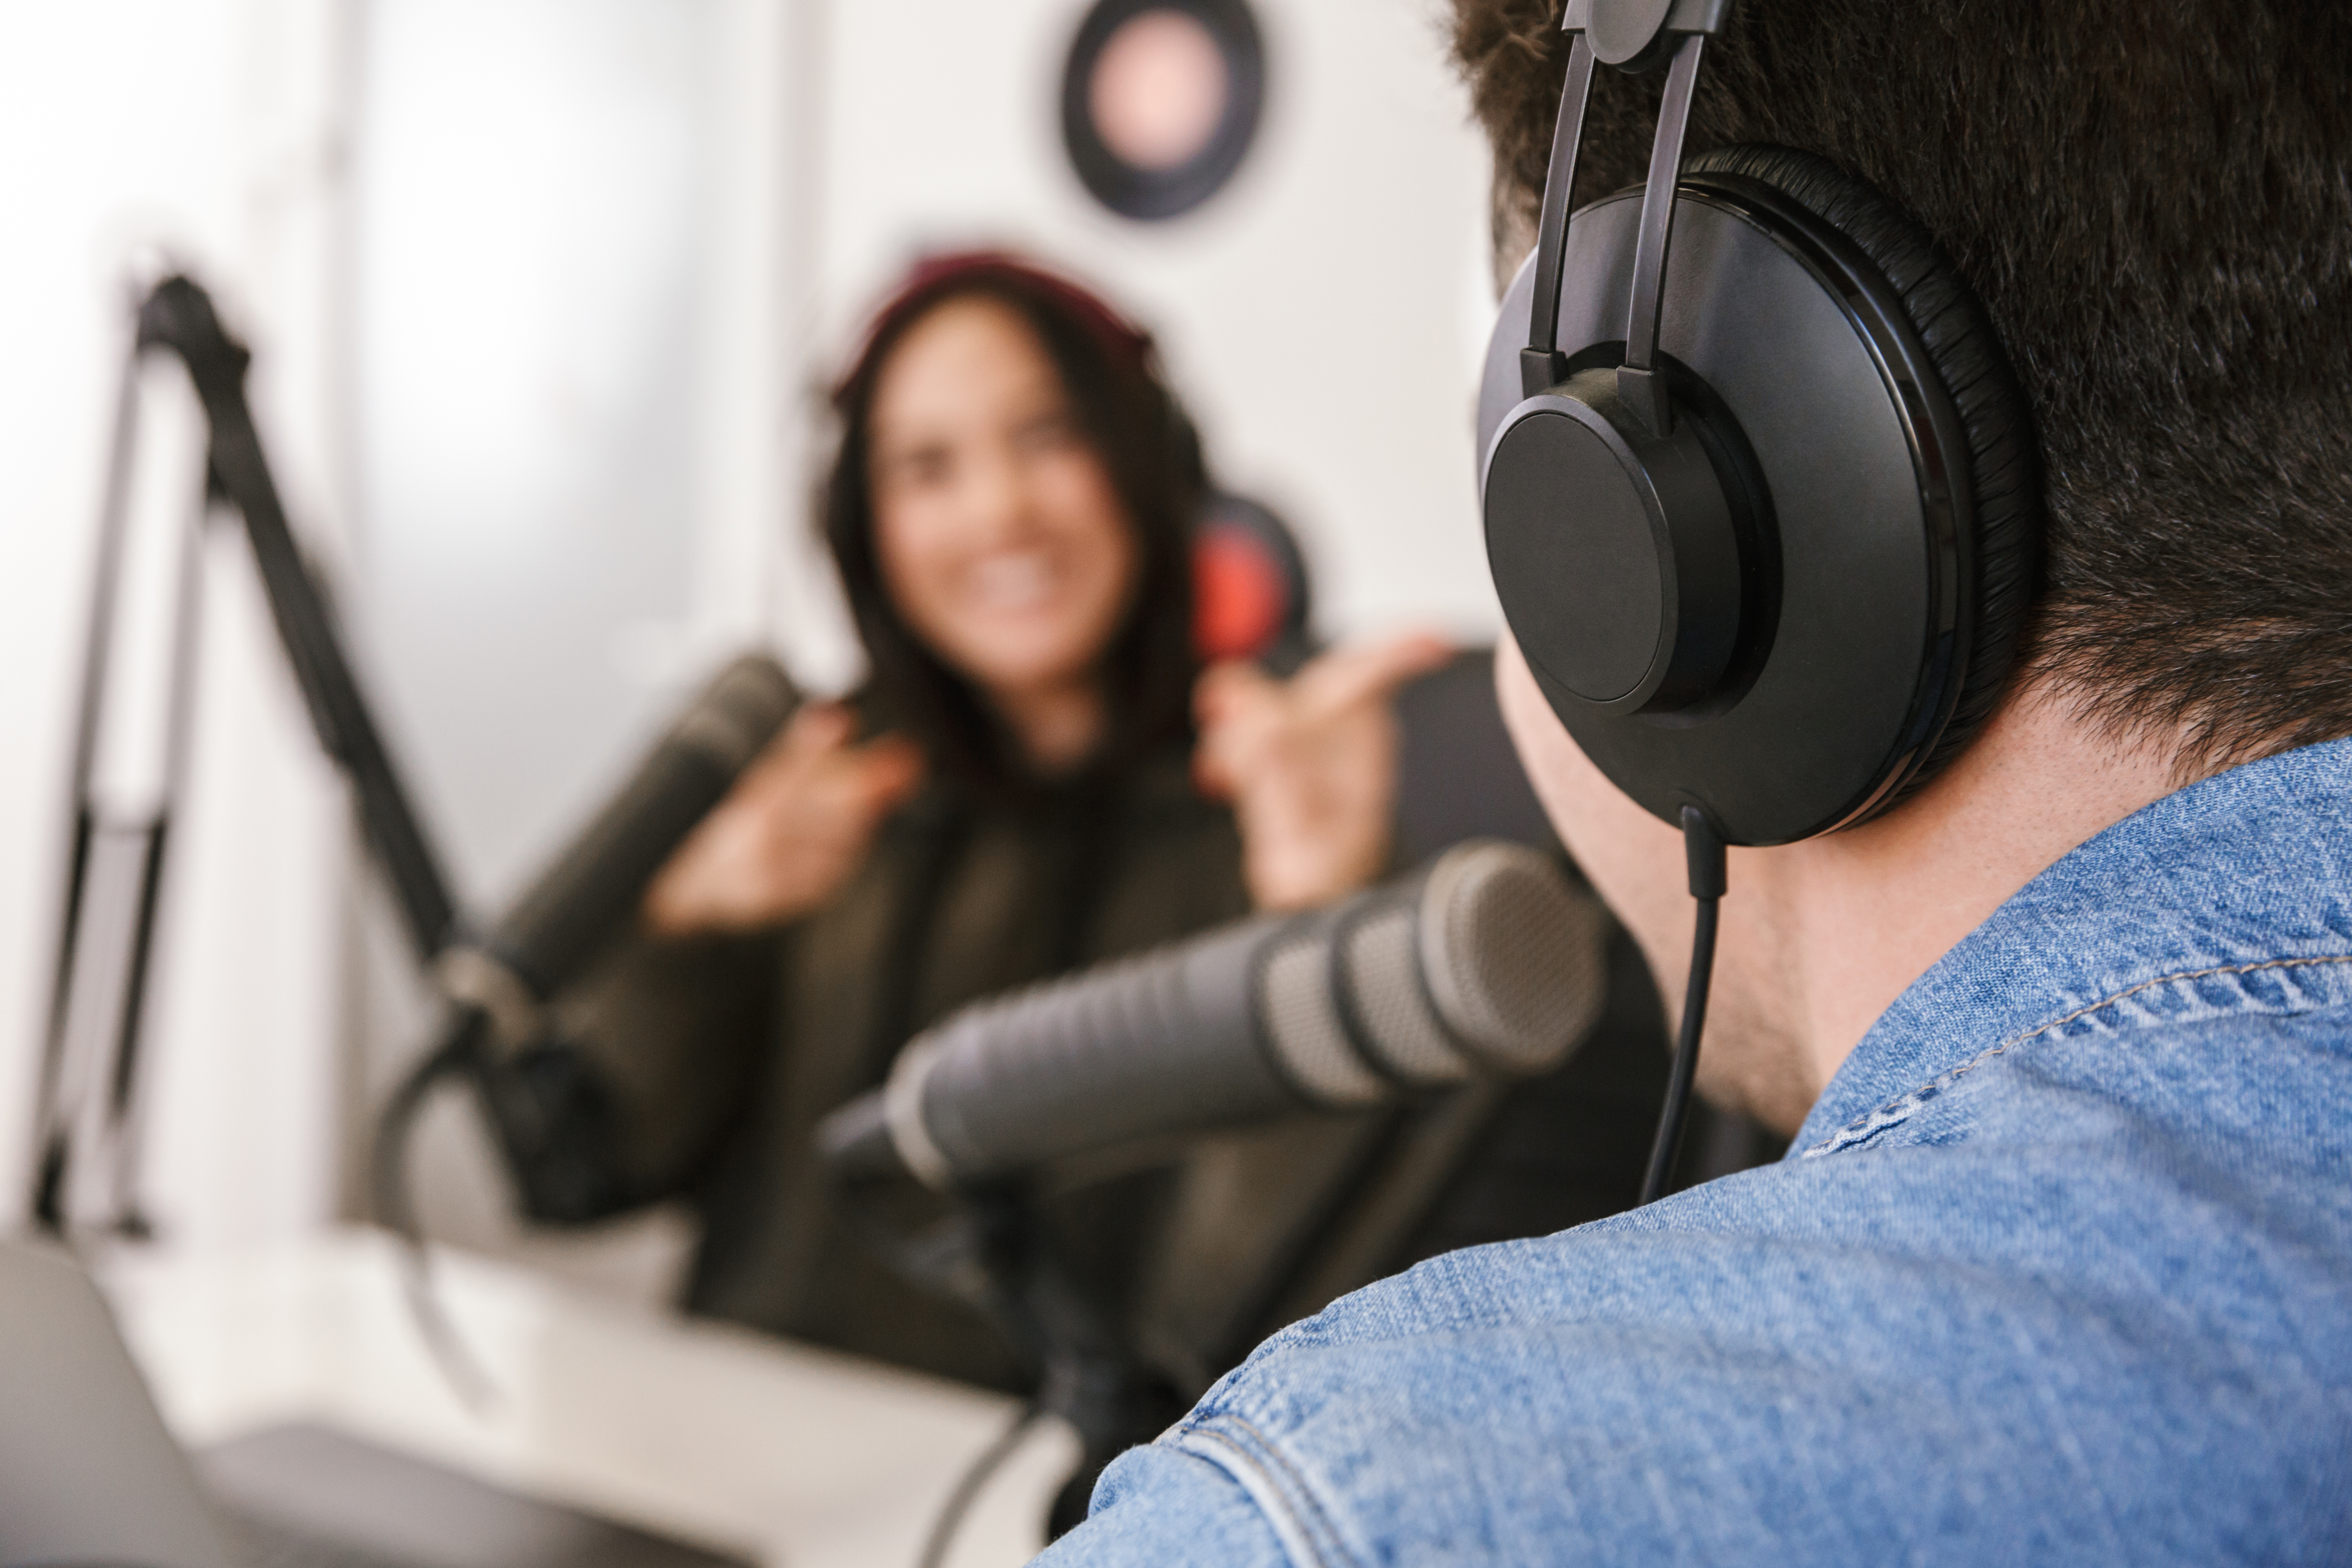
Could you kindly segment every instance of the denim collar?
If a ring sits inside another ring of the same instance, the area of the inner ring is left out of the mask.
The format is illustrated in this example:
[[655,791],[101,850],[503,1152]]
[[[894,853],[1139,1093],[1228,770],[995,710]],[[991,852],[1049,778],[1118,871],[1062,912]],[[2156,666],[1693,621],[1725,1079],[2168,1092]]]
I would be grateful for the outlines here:
[[1905,991],[1864,1036],[1822,1095],[1790,1149],[1792,1160],[1852,1147],[1984,1058],[2172,978],[2301,962],[2352,960],[2352,741],[2335,741],[2233,768],[2159,800],[2084,842],[2036,877]]

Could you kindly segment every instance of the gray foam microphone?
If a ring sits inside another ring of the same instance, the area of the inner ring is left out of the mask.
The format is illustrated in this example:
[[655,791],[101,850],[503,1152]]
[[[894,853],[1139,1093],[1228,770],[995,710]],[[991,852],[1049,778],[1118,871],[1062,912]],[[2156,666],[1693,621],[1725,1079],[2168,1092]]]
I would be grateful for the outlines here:
[[908,1044],[884,1088],[838,1110],[818,1129],[819,1144],[837,1173],[855,1179],[903,1171],[939,1189],[991,1179],[1065,1157],[1144,1138],[1205,1131],[1303,1109],[1354,1109],[1481,1076],[1529,1077],[1562,1063],[1588,1034],[1603,1003],[1605,916],[1550,858],[1521,846],[1484,839],[1457,846],[1416,872],[1316,912],[1248,920],[1141,956],[963,1008]]

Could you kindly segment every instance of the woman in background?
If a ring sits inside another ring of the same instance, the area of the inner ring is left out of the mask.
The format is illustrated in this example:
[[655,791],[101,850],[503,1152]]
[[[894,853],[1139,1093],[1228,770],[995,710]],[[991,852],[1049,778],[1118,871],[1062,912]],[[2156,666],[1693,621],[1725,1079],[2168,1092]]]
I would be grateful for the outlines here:
[[[823,504],[823,524],[871,670],[847,703],[805,707],[655,880],[643,927],[559,1005],[565,1044],[519,1066],[543,1113],[529,1134],[501,1118],[529,1207],[573,1223],[667,1197],[687,1200],[705,1227],[686,1294],[691,1310],[994,1387],[1023,1388],[1035,1374],[983,1314],[906,1282],[857,1243],[812,1154],[814,1123],[881,1079],[908,1037],[962,1004],[1175,939],[1263,908],[1305,907],[1351,892],[1385,869],[1396,752],[1390,689],[1445,655],[1431,638],[1407,637],[1325,657],[1286,683],[1237,666],[1202,674],[1192,647],[1191,531],[1207,496],[1198,440],[1158,373],[1149,337],[1069,281],[999,255],[946,258],[919,268],[879,314],[835,397],[841,439]],[[1189,1204],[1181,1159],[1137,1169],[1047,1172],[1034,1210],[1041,1237],[1109,1322],[1149,1319],[1151,1282],[1201,1273],[1167,1252],[1168,1216]],[[919,1225],[932,1200],[895,1194],[901,1225]]]

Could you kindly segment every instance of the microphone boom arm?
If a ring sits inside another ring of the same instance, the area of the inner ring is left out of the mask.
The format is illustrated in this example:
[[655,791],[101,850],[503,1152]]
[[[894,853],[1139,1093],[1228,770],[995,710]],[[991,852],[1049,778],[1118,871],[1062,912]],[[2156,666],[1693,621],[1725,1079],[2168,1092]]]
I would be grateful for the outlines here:
[[138,347],[170,350],[184,362],[208,418],[210,479],[243,518],[271,614],[321,746],[351,780],[366,839],[389,879],[414,951],[427,965],[459,935],[458,908],[446,875],[395,768],[350,663],[320,587],[294,539],[256,429],[244,384],[250,353],[225,331],[205,291],[185,276],[173,276],[156,285],[138,311]]
[[[204,289],[184,275],[157,282],[137,304],[131,373],[125,381],[104,512],[75,749],[73,813],[63,909],[41,1072],[31,1208],[37,1224],[60,1235],[68,1224],[66,1186],[75,1142],[74,1115],[61,1105],[83,924],[93,915],[88,894],[100,816],[92,795],[91,761],[100,727],[132,444],[138,365],[152,353],[170,353],[184,363],[205,414],[206,488],[235,507],[243,520],[269,610],[320,743],[350,781],[363,833],[386,878],[419,963],[429,967],[464,934],[465,923],[443,866],[400,778],[344,650],[325,596],[292,534],[245,392],[249,352],[226,331]],[[137,1076],[142,1009],[190,673],[196,563],[193,552],[184,559],[168,690],[170,741],[163,799],[146,833],[134,922],[118,985],[123,996],[105,1071],[104,1130],[115,1140],[118,1164],[131,1159],[126,1130]],[[134,1234],[144,1229],[133,1208],[124,1208],[112,1224]],[[135,1204],[118,1178],[115,1205]]]

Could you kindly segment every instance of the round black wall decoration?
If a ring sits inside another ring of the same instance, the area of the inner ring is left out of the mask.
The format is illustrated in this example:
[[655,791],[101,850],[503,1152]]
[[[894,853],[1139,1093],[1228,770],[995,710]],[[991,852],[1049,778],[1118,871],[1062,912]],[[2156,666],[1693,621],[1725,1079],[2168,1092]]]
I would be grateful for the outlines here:
[[1065,145],[1082,184],[1104,205],[1126,217],[1148,221],[1172,218],[1200,205],[1223,185],[1244,160],[1259,124],[1266,83],[1261,33],[1245,0],[1098,0],[1079,26],[1065,69],[1061,107]]

